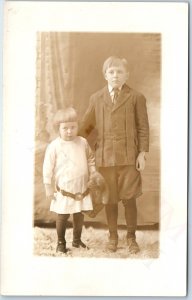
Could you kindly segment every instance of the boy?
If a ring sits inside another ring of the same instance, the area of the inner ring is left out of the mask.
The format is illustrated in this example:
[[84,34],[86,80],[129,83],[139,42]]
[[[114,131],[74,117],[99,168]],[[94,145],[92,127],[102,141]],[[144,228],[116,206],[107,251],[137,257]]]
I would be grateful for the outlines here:
[[87,137],[95,127],[98,133],[95,147],[96,155],[96,164],[100,173],[104,176],[109,188],[109,201],[106,206],[106,214],[109,231],[109,241],[107,245],[108,250],[114,252],[117,250],[118,240],[117,221],[118,215],[118,203],[121,199],[125,209],[125,217],[127,229],[127,245],[130,253],[136,253],[140,250],[136,240],[137,215],[136,198],[142,194],[141,177],[140,172],[145,168],[145,154],[149,149],[149,129],[146,105],[146,101],[143,95],[130,88],[126,83],[128,76],[127,60],[116,57],[110,57],[104,62],[103,69],[103,73],[108,85],[91,96],[89,106],[83,118],[80,134]]

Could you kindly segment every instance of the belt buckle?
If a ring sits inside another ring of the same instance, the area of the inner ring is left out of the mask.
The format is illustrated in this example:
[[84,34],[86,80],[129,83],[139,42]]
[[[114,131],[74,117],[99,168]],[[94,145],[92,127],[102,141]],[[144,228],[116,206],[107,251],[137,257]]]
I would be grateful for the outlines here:
[[75,199],[76,201],[80,201],[84,198],[83,197],[82,193],[78,192],[80,193],[76,193],[75,195]]

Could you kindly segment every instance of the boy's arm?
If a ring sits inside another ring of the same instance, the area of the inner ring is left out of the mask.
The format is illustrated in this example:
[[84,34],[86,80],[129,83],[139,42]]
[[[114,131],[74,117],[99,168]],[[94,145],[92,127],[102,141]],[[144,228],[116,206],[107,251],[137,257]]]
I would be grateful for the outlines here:
[[86,140],[85,139],[86,145],[86,153],[88,166],[89,174],[89,182],[97,171],[96,170],[95,160],[95,156],[91,148]]
[[95,156],[89,145],[87,141],[86,142],[86,153],[88,165],[89,173],[90,176],[94,173],[96,172],[95,160]]
[[148,152],[149,150],[149,127],[147,109],[146,104],[146,100],[144,96],[143,95],[139,95],[137,98],[135,106],[135,114],[136,126],[138,142],[138,151],[141,152]]
[[147,110],[145,97],[142,95],[140,95],[137,100],[136,103],[135,107],[137,132],[138,142],[138,148],[139,152],[138,156],[136,160],[136,169],[139,171],[143,171],[145,167],[145,163],[146,159],[145,156],[145,152],[149,152],[149,127]]
[[96,123],[95,118],[95,110],[94,99],[93,95],[90,99],[89,105],[87,110],[84,115],[83,118],[82,122],[81,122],[79,127],[79,131],[78,135],[82,136],[88,139],[89,136],[91,132],[94,128]]

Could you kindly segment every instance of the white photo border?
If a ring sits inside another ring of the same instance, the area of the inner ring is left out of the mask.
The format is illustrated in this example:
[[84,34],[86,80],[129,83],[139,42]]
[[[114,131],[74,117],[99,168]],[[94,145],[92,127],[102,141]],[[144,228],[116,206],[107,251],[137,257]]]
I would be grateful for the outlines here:
[[[186,296],[186,281],[187,197],[187,144],[188,126],[187,122],[188,110],[187,106],[188,98],[188,9],[187,3],[154,3],[96,2],[92,3],[84,2],[20,2],[8,1],[5,6],[5,26],[4,43],[6,51],[4,57],[4,94],[3,113],[4,117],[3,130],[3,185],[2,222],[2,292],[6,295],[83,296]],[[162,159],[161,172],[161,241],[160,258],[155,260],[132,260],[78,259],[33,257],[33,245],[32,217],[33,205],[34,121],[35,107],[36,31],[87,31],[91,31],[128,32],[153,32],[162,34],[162,82],[161,155]],[[164,218],[171,209],[169,224]],[[115,16],[120,16],[118,23],[113,21]],[[170,123],[170,114],[174,121]],[[94,9],[94,19],[91,13]],[[122,277],[119,280],[119,271]]]

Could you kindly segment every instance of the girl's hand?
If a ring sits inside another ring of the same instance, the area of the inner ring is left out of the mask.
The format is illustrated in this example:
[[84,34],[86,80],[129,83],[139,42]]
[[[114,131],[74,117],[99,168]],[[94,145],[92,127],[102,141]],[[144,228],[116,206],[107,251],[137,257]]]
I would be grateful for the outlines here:
[[46,196],[46,200],[49,202],[50,202],[54,199],[55,199],[54,195],[48,195],[50,196]]
[[137,158],[136,163],[136,169],[139,171],[143,171],[145,167],[145,160],[146,160],[145,156],[145,152],[140,152]]
[[45,184],[46,199],[49,201],[53,200],[55,198],[54,195],[54,191],[51,184]]

